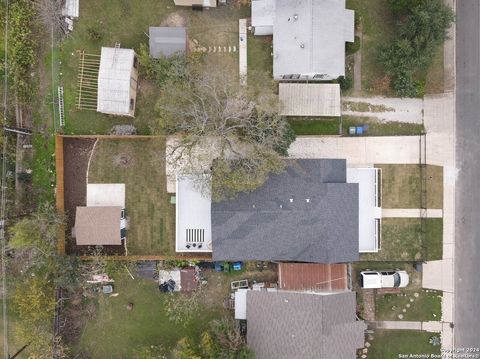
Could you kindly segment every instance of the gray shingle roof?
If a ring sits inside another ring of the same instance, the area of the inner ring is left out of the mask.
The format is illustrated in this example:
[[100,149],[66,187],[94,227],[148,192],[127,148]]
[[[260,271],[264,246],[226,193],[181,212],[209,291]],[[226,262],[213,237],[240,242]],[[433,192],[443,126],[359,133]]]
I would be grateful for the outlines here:
[[358,237],[358,184],[346,184],[346,160],[328,160],[297,160],[288,165],[286,171],[279,175],[272,175],[263,186],[250,193],[241,193],[235,200],[212,203],[212,240],[214,260],[271,260],[331,263],[358,261],[359,246]]
[[364,347],[364,331],[366,327],[363,321],[356,321],[355,313],[356,307],[355,292],[349,292],[327,295],[281,291],[276,292],[256,291],[248,291],[247,296],[247,345],[254,350],[256,359],[295,359],[351,359],[356,358],[356,349]]
[[184,53],[186,50],[186,27],[149,27],[149,41],[150,55],[154,58],[158,58],[161,56],[170,56],[176,53]]

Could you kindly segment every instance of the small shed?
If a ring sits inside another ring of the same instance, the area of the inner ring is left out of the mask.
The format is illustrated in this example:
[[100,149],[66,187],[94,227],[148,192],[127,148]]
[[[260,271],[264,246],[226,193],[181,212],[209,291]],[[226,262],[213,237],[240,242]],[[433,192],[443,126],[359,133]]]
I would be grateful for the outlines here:
[[75,226],[75,236],[77,245],[121,245],[122,234],[121,233],[121,218],[122,208],[116,206],[114,207],[77,207],[76,211]]
[[289,83],[279,83],[279,98],[281,105],[281,115],[288,116],[320,116],[337,117],[341,116],[341,111],[340,88],[339,84],[335,84]]
[[65,16],[73,18],[78,18],[79,16],[79,4],[80,0],[64,0],[64,1],[61,12],[63,16]]
[[150,56],[154,58],[167,57],[177,54],[185,53],[187,48],[187,44],[186,27],[149,27],[149,42]]
[[102,47],[98,77],[97,110],[99,112],[115,115],[134,116],[135,108],[137,86],[138,70],[138,61],[135,53],[133,49],[129,49]]

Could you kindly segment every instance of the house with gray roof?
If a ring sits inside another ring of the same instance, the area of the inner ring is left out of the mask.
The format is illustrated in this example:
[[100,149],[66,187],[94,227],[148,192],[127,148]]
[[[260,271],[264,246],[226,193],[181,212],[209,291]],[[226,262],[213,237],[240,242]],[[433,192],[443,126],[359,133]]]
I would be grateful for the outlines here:
[[295,292],[283,291],[251,291],[246,292],[247,344],[254,352],[257,359],[292,359],[356,359],[356,350],[364,347],[364,333],[366,326],[364,322],[356,319],[356,300],[354,292],[329,293]]
[[357,261],[359,257],[359,183],[346,183],[346,161],[341,159],[303,159],[290,162],[283,174],[271,175],[264,185],[250,193],[241,193],[234,199],[211,204],[212,255],[214,260],[264,260],[327,263],[336,263]]
[[150,55],[152,58],[167,57],[178,54],[186,53],[187,43],[186,27],[149,27],[149,45]]
[[354,42],[354,11],[345,8],[345,0],[253,0],[251,17],[253,33],[258,36],[267,35],[273,35],[273,75],[276,80],[331,80],[345,75],[345,42]]

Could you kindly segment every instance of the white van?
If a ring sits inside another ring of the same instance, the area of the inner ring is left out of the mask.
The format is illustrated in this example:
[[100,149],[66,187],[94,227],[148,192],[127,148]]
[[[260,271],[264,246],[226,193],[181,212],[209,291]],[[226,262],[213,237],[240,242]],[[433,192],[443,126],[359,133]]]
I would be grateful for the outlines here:
[[390,288],[402,288],[406,287],[409,283],[409,276],[407,272],[402,270],[387,270],[385,271],[362,271],[360,274],[360,283],[361,287],[367,289]]

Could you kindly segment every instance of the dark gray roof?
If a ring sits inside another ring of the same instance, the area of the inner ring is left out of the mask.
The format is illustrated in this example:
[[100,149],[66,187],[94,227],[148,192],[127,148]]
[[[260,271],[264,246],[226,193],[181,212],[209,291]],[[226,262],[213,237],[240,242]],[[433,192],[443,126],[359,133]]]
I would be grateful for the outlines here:
[[149,27],[149,41],[150,55],[154,58],[158,58],[161,56],[170,56],[176,53],[184,53],[186,50],[186,27]]
[[241,193],[235,200],[212,203],[212,248],[214,260],[269,260],[332,263],[356,261],[359,257],[358,184],[346,184],[346,160],[295,160],[287,166],[286,171],[278,175],[272,175],[263,186],[250,193]]
[[345,292],[336,294],[322,295],[307,293],[280,291],[276,292],[256,291],[248,291],[247,296],[247,344],[254,351],[256,359],[289,359],[293,358],[300,359],[356,359],[356,350],[364,346],[364,331],[366,327],[363,321],[356,321],[356,301],[354,292]]

